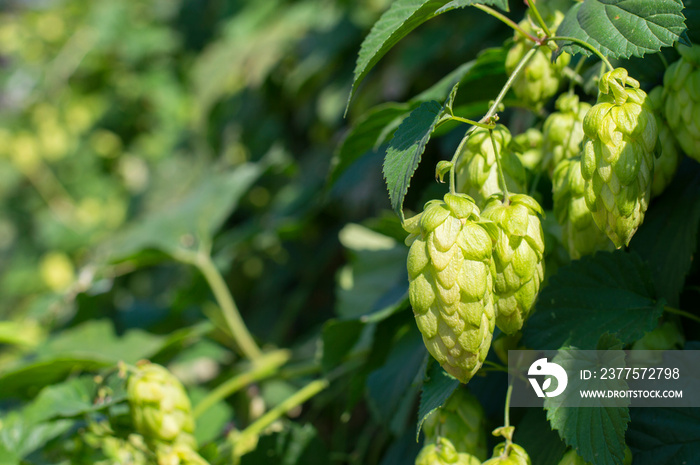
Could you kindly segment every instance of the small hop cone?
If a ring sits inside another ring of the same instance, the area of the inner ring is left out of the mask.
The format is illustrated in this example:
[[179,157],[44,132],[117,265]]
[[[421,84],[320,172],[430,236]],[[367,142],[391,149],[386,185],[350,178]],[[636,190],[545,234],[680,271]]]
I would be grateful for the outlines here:
[[661,86],[657,86],[648,95],[648,100],[656,118],[658,133],[658,138],[655,151],[657,158],[654,163],[654,169],[652,180],[651,194],[652,198],[661,194],[671,182],[677,170],[680,161],[681,155],[679,146],[674,134],[663,114],[664,103],[663,94],[663,90]]
[[522,165],[529,170],[537,170],[541,163],[543,158],[543,136],[542,132],[535,128],[529,128],[528,130],[514,137],[511,143],[510,148],[520,159]]
[[457,452],[454,445],[446,437],[441,437],[435,442],[429,443],[424,446],[419,453],[415,461],[415,465],[480,465],[481,463],[479,459],[469,454]]
[[498,125],[493,130],[493,144],[488,129],[479,128],[472,133],[461,151],[456,171],[458,190],[469,195],[476,201],[477,205],[483,205],[490,196],[501,191],[496,158],[497,154],[494,150],[494,143],[501,160],[507,187],[512,191],[523,191],[525,174],[523,166],[518,157],[508,148],[511,142],[511,135],[508,129],[502,125]]
[[677,47],[682,58],[670,65],[664,74],[663,85],[664,114],[672,133],[685,153],[696,161],[700,161],[700,45],[694,45],[690,47]]
[[544,234],[538,214],[543,215],[542,207],[532,198],[523,194],[512,194],[505,203],[497,195],[490,199],[482,213],[482,218],[493,221],[498,226],[498,234],[493,253],[494,273],[494,301],[496,309],[496,324],[505,334],[512,334],[520,330],[530,313],[538,294],[544,275]]
[[458,388],[441,408],[429,415],[422,424],[426,443],[436,443],[439,437],[450,438],[457,452],[470,454],[480,459],[486,458],[486,423],[484,410],[479,402],[468,390]]
[[[540,47],[514,80],[512,88],[517,98],[527,106],[537,110],[541,109],[546,102],[558,92],[564,69],[570,63],[570,54],[562,53],[553,64],[552,60],[552,50],[546,47]],[[533,42],[516,32],[515,37],[515,42],[507,54],[505,65],[507,74],[512,74],[520,61],[533,46]],[[536,36],[537,34],[528,20],[522,20],[518,25],[526,31]]]
[[579,156],[571,159],[564,159],[558,164],[553,174],[553,194],[554,210],[557,220],[562,227],[562,243],[572,259],[578,259],[583,256],[590,255],[600,250],[613,250],[613,244],[604,232],[598,228],[591,213],[586,204],[585,197],[585,181],[581,173],[581,160]]
[[506,443],[499,443],[494,449],[492,458],[482,463],[482,465],[531,465],[531,461],[525,449],[518,445],[511,443],[506,451]]
[[586,137],[582,160],[581,171],[585,181],[585,201],[599,228],[605,232],[617,248],[627,245],[643,220],[650,197],[652,176],[654,168],[654,150],[658,134],[655,117],[647,101],[646,93],[640,89],[638,81],[630,78],[625,68],[618,68],[605,74],[600,81],[598,102],[587,114],[584,121],[584,130]]
[[404,226],[410,234],[406,241],[410,247],[407,263],[409,279],[409,297],[417,324],[429,353],[437,360],[444,369],[463,383],[467,383],[480,368],[488,353],[495,324],[495,316],[492,292],[493,285],[490,269],[492,258],[492,239],[485,227],[478,223],[479,211],[472,199],[463,194],[446,194],[443,201],[429,201],[423,213],[407,220]]
[[583,122],[586,114],[592,106],[585,102],[580,102],[578,96],[574,94],[562,94],[557,100],[555,104],[557,111],[552,113],[545,121],[543,127],[543,155],[545,159],[545,166],[551,177],[555,167],[563,160],[578,156],[581,151],[581,145],[584,139]]
[[149,363],[138,368],[137,372],[131,374],[127,383],[127,397],[131,408],[132,418],[136,430],[146,438],[163,441],[173,441],[184,433],[192,433],[194,429],[194,421],[191,410],[191,404],[186,392],[180,381],[165,368],[159,365]]

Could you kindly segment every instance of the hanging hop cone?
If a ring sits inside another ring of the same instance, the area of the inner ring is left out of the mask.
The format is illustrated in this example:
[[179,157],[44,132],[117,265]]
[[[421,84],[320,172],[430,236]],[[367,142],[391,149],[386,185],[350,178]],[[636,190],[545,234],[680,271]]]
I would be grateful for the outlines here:
[[658,131],[658,138],[655,151],[657,158],[654,162],[654,170],[652,178],[651,196],[656,197],[662,193],[670,183],[675,175],[680,161],[681,155],[679,146],[673,131],[670,127],[663,113],[664,104],[663,97],[663,90],[661,86],[656,86],[648,95],[648,100],[656,118],[656,122]]
[[496,324],[505,334],[512,334],[521,329],[531,310],[537,297],[544,275],[544,234],[538,214],[543,215],[542,207],[532,198],[523,194],[511,194],[506,202],[502,201],[502,197],[494,196],[490,199],[482,213],[482,217],[492,221],[498,226],[498,234],[493,254],[494,268],[494,302],[496,309]]
[[425,436],[425,443],[437,443],[440,437],[449,438],[458,452],[472,455],[483,460],[486,456],[486,423],[484,410],[478,400],[466,389],[458,388],[441,408],[428,415],[423,424],[423,429]]
[[603,230],[618,248],[627,245],[641,223],[648,205],[651,189],[651,178],[654,167],[654,150],[658,134],[655,117],[647,101],[646,93],[639,88],[639,82],[629,77],[625,68],[618,68],[605,74],[600,81],[598,102],[587,114],[584,121],[584,130],[586,137],[582,160],[581,171],[585,181],[585,199],[598,227]]
[[680,59],[669,66],[664,75],[663,83],[664,113],[671,131],[685,154],[700,162],[700,45],[694,45],[690,47],[678,47],[678,52],[682,55]]
[[542,132],[535,128],[530,128],[524,132],[513,137],[510,148],[520,159],[522,165],[526,168],[533,171],[538,169],[542,161],[543,155],[543,136]]
[[415,465],[480,465],[481,461],[477,458],[469,454],[457,452],[454,445],[446,437],[440,437],[437,442],[428,444],[423,447],[416,458]]
[[191,410],[191,404],[186,392],[180,381],[165,368],[159,365],[149,363],[139,367],[136,372],[131,374],[127,383],[127,397],[131,408],[132,420],[136,430],[146,438],[163,441],[172,441],[192,433],[194,429],[194,421]]
[[427,203],[424,212],[406,221],[404,227],[410,234],[406,241],[410,247],[407,263],[409,279],[409,297],[417,324],[429,353],[435,358],[446,371],[465,384],[479,370],[489,350],[495,323],[492,291],[493,285],[490,269],[492,262],[492,239],[483,225],[479,223],[479,210],[470,198],[463,194],[445,194],[444,202],[436,200]]
[[[512,88],[517,98],[527,106],[538,110],[552,97],[558,92],[564,69],[570,63],[570,54],[563,53],[552,63],[552,50],[546,47],[540,47],[514,80]],[[514,38],[515,40],[506,57],[505,67],[508,75],[512,74],[520,61],[534,45],[532,41],[516,32]],[[518,25],[527,32],[537,36],[537,32],[526,18]]]
[[558,164],[553,174],[553,195],[554,211],[557,221],[562,227],[562,243],[572,259],[578,259],[583,256],[590,255],[599,250],[613,250],[613,244],[607,236],[596,224],[592,214],[588,208],[584,197],[585,189],[585,181],[581,173],[581,157],[576,157],[571,159],[564,159]]
[[[483,205],[488,197],[501,191],[496,156],[500,155],[506,184],[509,191],[522,191],[525,179],[525,172],[520,160],[509,148],[511,137],[509,130],[504,125],[497,125],[493,130],[493,143],[488,129],[479,128],[474,131],[464,145],[458,159],[456,170],[457,184],[458,190],[467,194],[473,198],[478,205]],[[495,143],[497,153],[493,151]]]
[[531,461],[525,449],[518,445],[511,443],[506,453],[506,448],[505,443],[499,443],[494,449],[492,458],[482,463],[482,465],[531,465]]
[[581,145],[584,139],[583,122],[586,114],[592,106],[585,102],[580,102],[578,96],[574,94],[562,94],[557,100],[555,104],[557,111],[549,115],[543,126],[543,155],[545,160],[544,164],[551,177],[554,169],[562,160],[572,158],[579,155],[581,151]]

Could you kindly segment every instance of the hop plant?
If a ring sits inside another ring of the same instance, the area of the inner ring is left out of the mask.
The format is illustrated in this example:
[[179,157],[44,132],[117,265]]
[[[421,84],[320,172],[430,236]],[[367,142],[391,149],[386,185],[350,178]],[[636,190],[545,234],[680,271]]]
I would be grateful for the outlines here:
[[425,436],[425,443],[437,443],[440,437],[445,437],[451,440],[457,452],[470,454],[482,460],[486,457],[486,428],[484,411],[478,400],[467,390],[458,388],[440,409],[430,414],[423,423],[423,429]]
[[551,176],[555,167],[563,160],[578,156],[581,151],[581,145],[584,139],[583,122],[586,114],[592,106],[585,102],[580,102],[578,96],[574,94],[562,94],[557,100],[555,104],[557,111],[548,116],[543,125],[543,154],[545,167]]
[[[552,50],[546,47],[539,47],[529,61],[516,77],[512,85],[513,90],[517,98],[529,107],[538,110],[552,97],[556,94],[559,88],[564,69],[570,63],[570,54],[562,53],[553,64],[552,61]],[[507,55],[505,65],[507,74],[512,74],[520,61],[535,44],[531,41],[516,31],[514,44],[510,49]],[[525,19],[518,24],[523,30],[536,36],[537,34],[529,20]],[[557,18],[563,17],[557,14]]]
[[479,459],[469,454],[457,452],[454,445],[446,437],[440,437],[436,443],[430,443],[424,446],[419,453],[415,461],[415,465],[480,465],[481,463]]
[[544,141],[542,132],[535,128],[529,128],[529,129],[513,138],[511,144],[510,148],[520,159],[522,165],[529,170],[535,170],[539,167],[543,157],[543,143]]
[[661,86],[656,86],[648,95],[648,100],[656,118],[656,122],[658,130],[658,138],[655,150],[657,157],[654,163],[654,170],[652,178],[651,196],[655,197],[661,194],[671,182],[677,170],[681,155],[674,133],[664,116],[663,111],[664,106],[663,97],[663,91]]
[[605,74],[600,80],[598,102],[587,114],[584,121],[584,130],[586,137],[581,167],[581,171],[585,181],[585,201],[599,228],[604,231],[617,247],[627,245],[641,223],[648,205],[651,191],[651,178],[654,167],[654,150],[658,134],[655,117],[647,102],[646,93],[639,88],[639,82],[628,76],[627,69],[618,68]]
[[558,164],[553,174],[553,194],[554,212],[558,222],[562,227],[562,243],[573,260],[600,250],[612,250],[613,244],[604,232],[598,228],[591,213],[586,204],[585,195],[585,181],[581,173],[581,160],[579,156],[571,159],[564,159]]
[[512,138],[509,131],[504,125],[497,125],[493,130],[493,142],[488,129],[480,128],[474,131],[470,136],[459,155],[456,171],[458,190],[471,196],[478,205],[483,205],[490,196],[501,191],[496,157],[500,156],[507,189],[514,191],[523,191],[525,173],[519,158],[508,148]]
[[692,44],[692,47],[677,47],[682,58],[669,66],[664,75],[663,86],[664,114],[671,130],[684,152],[695,160],[700,161],[700,87],[696,84],[700,79],[700,46]]
[[159,365],[149,363],[138,367],[136,372],[131,374],[127,383],[127,397],[131,408],[132,420],[136,430],[147,438],[158,441],[173,441],[179,438],[185,437],[194,431],[194,421],[191,411],[191,404],[186,392],[180,381],[165,368]]
[[410,234],[406,241],[410,247],[407,263],[409,279],[409,297],[417,324],[429,353],[437,360],[446,371],[465,384],[479,370],[489,350],[495,323],[492,291],[493,285],[490,269],[492,261],[492,240],[484,226],[479,223],[479,210],[471,198],[463,194],[448,194],[444,195],[444,201],[435,200],[427,203],[424,212],[406,221],[404,227]]
[[544,275],[544,235],[538,214],[543,215],[542,207],[532,198],[523,194],[512,194],[503,202],[497,195],[491,198],[482,213],[482,218],[489,219],[497,225],[498,231],[493,254],[494,272],[494,301],[496,309],[496,324],[505,334],[512,334],[521,329],[531,310],[537,297]]
[[499,444],[494,448],[493,457],[483,463],[482,465],[531,465],[531,461],[525,449],[518,445],[513,443],[508,445],[504,442]]

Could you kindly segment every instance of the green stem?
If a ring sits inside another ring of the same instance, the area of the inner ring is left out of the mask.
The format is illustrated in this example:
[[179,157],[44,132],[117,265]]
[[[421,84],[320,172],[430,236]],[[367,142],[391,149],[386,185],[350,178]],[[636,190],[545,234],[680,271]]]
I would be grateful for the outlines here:
[[528,3],[530,9],[535,16],[536,19],[544,31],[547,37],[549,37],[553,35],[551,31],[543,19],[538,10],[536,6],[536,0],[530,0]]
[[700,317],[698,317],[698,316],[683,310],[678,309],[668,306],[664,306],[664,309],[666,312],[682,316],[697,322],[700,323]]
[[669,64],[662,52],[657,53],[665,69],[669,68]]
[[509,198],[508,187],[507,189],[506,181],[502,167],[501,157],[496,144],[493,134],[493,130],[489,129],[489,134],[491,141],[492,146],[496,160],[497,168],[498,173],[502,191],[504,195],[503,201],[504,203],[508,202]]
[[569,41],[586,48],[593,52],[599,58],[605,63],[609,70],[613,70],[614,68],[606,57],[598,50],[590,44],[582,40],[572,37],[567,37],[556,36],[552,37],[548,37],[547,41],[559,41],[557,40],[565,41]]
[[283,365],[289,360],[291,355],[289,351],[283,350],[279,350],[264,355],[252,365],[251,369],[232,378],[220,385],[200,401],[193,410],[193,417],[197,418],[218,402],[225,399],[240,389],[253,383],[274,375],[279,367]]
[[529,33],[523,29],[516,23],[512,20],[496,10],[484,5],[478,4],[474,4],[473,6],[498,19],[522,35],[527,38],[535,42],[539,42],[538,38]]
[[457,116],[451,115],[450,119],[481,128],[488,129],[492,129],[496,126],[493,124],[486,124],[480,123],[480,122]]
[[[504,427],[509,429],[510,425],[510,417],[509,413],[512,394],[513,388],[513,383],[512,378],[509,383],[506,395],[504,411]],[[503,453],[507,457],[509,454],[509,450],[511,447],[512,442],[511,435],[508,435],[505,439],[505,445]]]

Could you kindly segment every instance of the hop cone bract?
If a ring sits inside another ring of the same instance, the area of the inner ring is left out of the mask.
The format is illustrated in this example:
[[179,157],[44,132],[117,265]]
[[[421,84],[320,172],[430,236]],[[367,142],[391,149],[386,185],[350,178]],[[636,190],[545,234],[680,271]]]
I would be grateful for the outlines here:
[[427,203],[424,212],[406,221],[404,226],[410,234],[406,241],[410,246],[407,263],[409,279],[409,296],[418,327],[428,350],[446,371],[465,384],[478,371],[486,357],[489,349],[495,322],[492,291],[493,284],[490,269],[492,257],[492,240],[484,227],[478,223],[479,211],[471,198],[462,194],[445,194],[444,201],[432,201]]
[[648,100],[656,118],[658,133],[658,138],[655,152],[658,158],[654,161],[654,169],[652,180],[651,196],[654,197],[660,195],[670,183],[676,173],[681,156],[679,147],[673,131],[670,127],[663,113],[664,104],[662,87],[658,86],[648,94]]
[[671,64],[665,72],[663,81],[664,105],[664,114],[672,131],[684,152],[695,160],[700,161],[700,45],[694,45],[690,47],[677,47],[682,59]]
[[557,100],[555,104],[558,111],[548,116],[543,125],[543,155],[545,159],[545,166],[551,176],[555,167],[563,160],[580,155],[581,145],[584,139],[583,122],[586,114],[592,106],[585,102],[580,102],[578,96],[574,94],[562,94]]
[[494,270],[494,301],[496,309],[496,324],[505,334],[512,334],[521,329],[531,310],[537,297],[544,275],[544,235],[538,214],[543,215],[542,207],[532,198],[523,194],[513,194],[504,202],[497,195],[491,198],[482,213],[482,218],[492,220],[498,227],[498,234],[493,254]]
[[503,172],[508,190],[519,191],[523,190],[525,172],[519,158],[508,148],[511,141],[511,135],[508,129],[502,125],[498,125],[493,130],[493,143],[488,129],[479,128],[472,133],[462,149],[458,159],[456,170],[458,190],[471,196],[478,205],[483,205],[490,195],[501,192],[496,157],[498,152],[501,158]]
[[530,128],[514,137],[510,147],[520,159],[523,166],[531,170],[535,170],[539,167],[543,157],[543,136],[542,132],[535,128]]
[[585,181],[581,173],[581,157],[576,157],[571,159],[564,159],[558,164],[553,174],[553,190],[554,212],[558,222],[562,227],[562,242],[572,259],[577,259],[600,250],[612,250],[613,244],[604,232],[597,226],[584,198],[585,188]]
[[486,433],[485,414],[480,402],[468,390],[458,388],[441,408],[428,415],[423,424],[423,429],[425,436],[425,443],[437,442],[439,437],[449,438],[458,452],[470,454],[480,459],[484,459],[487,453],[486,444]]
[[604,231],[617,247],[627,245],[641,223],[648,205],[651,189],[651,178],[654,167],[654,150],[658,134],[655,117],[647,101],[646,93],[639,88],[639,82],[629,77],[625,68],[618,68],[605,74],[600,81],[598,102],[587,114],[584,121],[584,131],[586,135],[581,171],[585,181],[585,195],[586,203],[600,229]]
[[516,444],[511,443],[506,453],[506,447],[505,443],[499,443],[494,449],[492,458],[482,463],[482,465],[531,465],[531,461],[525,449]]
[[131,374],[127,383],[127,395],[131,409],[132,419],[136,430],[147,438],[165,441],[173,441],[182,433],[192,433],[194,429],[194,420],[192,416],[190,399],[180,381],[165,368],[156,364],[147,364],[139,367],[136,372]]
[[480,460],[470,454],[457,452],[454,445],[446,437],[440,437],[437,442],[426,444],[419,453],[415,461],[415,465],[481,465]]

